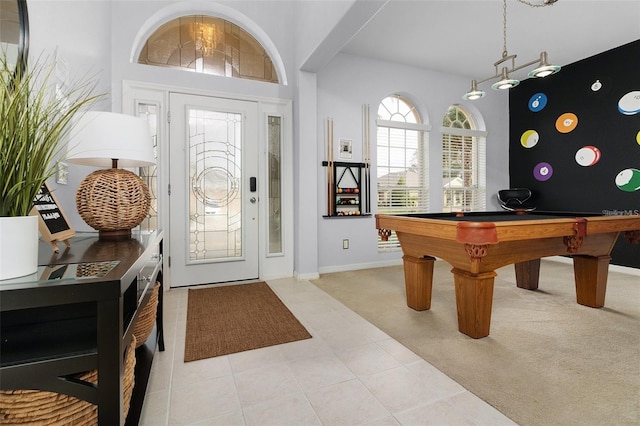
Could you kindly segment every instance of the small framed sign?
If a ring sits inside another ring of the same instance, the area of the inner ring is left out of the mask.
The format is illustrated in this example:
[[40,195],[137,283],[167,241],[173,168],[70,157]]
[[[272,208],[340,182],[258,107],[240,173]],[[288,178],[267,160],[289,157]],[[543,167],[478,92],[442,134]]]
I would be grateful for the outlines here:
[[42,236],[45,241],[49,242],[55,252],[59,252],[57,242],[63,242],[68,246],[70,246],[68,239],[75,235],[75,231],[71,227],[65,214],[59,205],[57,200],[45,182],[40,189],[34,201],[34,206],[31,212],[32,215],[38,215],[39,219],[39,229]]

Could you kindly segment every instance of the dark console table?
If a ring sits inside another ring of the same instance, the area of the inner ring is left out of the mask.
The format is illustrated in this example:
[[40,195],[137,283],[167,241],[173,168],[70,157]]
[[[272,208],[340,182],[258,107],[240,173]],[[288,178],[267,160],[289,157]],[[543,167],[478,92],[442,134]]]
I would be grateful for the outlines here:
[[[0,281],[0,390],[33,389],[67,394],[97,405],[99,425],[138,424],[155,349],[164,350],[162,319],[162,304],[163,287],[159,289],[156,326],[147,341],[136,350],[135,386],[127,419],[122,416],[124,353],[132,338],[133,326],[151,294],[156,281],[162,284],[163,231],[134,232],[131,239],[117,242],[99,240],[96,233],[79,233],[70,240],[70,247],[55,254],[47,243],[41,242],[39,249],[39,269],[36,275],[10,280]],[[76,373],[98,369],[98,385],[71,379]]]

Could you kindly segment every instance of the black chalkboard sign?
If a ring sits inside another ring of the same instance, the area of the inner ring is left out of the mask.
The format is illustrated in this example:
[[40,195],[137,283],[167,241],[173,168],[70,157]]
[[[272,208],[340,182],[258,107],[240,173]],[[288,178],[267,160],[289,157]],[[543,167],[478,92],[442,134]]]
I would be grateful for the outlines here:
[[34,201],[34,205],[31,214],[39,216],[39,230],[44,240],[50,243],[54,251],[59,252],[56,242],[64,241],[67,246],[71,245],[67,240],[76,234],[69,224],[66,216],[60,207],[54,195],[45,182],[40,189]]

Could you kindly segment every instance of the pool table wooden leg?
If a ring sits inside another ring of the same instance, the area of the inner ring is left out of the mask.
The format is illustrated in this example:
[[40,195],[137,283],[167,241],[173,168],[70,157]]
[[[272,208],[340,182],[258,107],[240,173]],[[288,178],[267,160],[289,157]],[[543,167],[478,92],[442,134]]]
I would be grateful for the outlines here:
[[596,308],[600,308],[604,306],[608,274],[608,269],[611,256],[598,256],[598,257],[579,255],[574,255],[573,259],[576,291],[577,303],[587,306]]
[[435,258],[430,256],[419,258],[406,255],[403,257],[405,281],[406,295],[407,305],[411,308],[419,311],[430,309],[431,304],[433,271]]
[[519,288],[534,290],[538,288],[539,281],[540,259],[536,259],[527,261],[514,263],[517,286]]
[[489,335],[494,283],[494,278],[497,274],[493,271],[476,274],[454,268],[452,270],[454,277],[457,311],[459,331],[473,338],[481,338]]

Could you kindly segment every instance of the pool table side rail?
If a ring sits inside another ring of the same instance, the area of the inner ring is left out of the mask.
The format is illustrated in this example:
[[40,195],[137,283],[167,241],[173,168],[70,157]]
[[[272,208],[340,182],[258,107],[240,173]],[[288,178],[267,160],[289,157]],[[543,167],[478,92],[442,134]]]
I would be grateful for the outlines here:
[[[536,237],[543,238],[570,236],[575,234],[576,223],[580,216],[553,219],[535,220],[500,221],[492,222],[496,230],[498,242],[528,240]],[[388,229],[396,231],[437,238],[456,240],[458,235],[459,223],[463,227],[474,227],[478,224],[487,224],[487,222],[461,221],[413,217],[394,215],[388,215],[376,214],[376,229]],[[587,217],[586,236],[593,234],[640,230],[640,215],[631,215],[629,216],[593,216]]]

